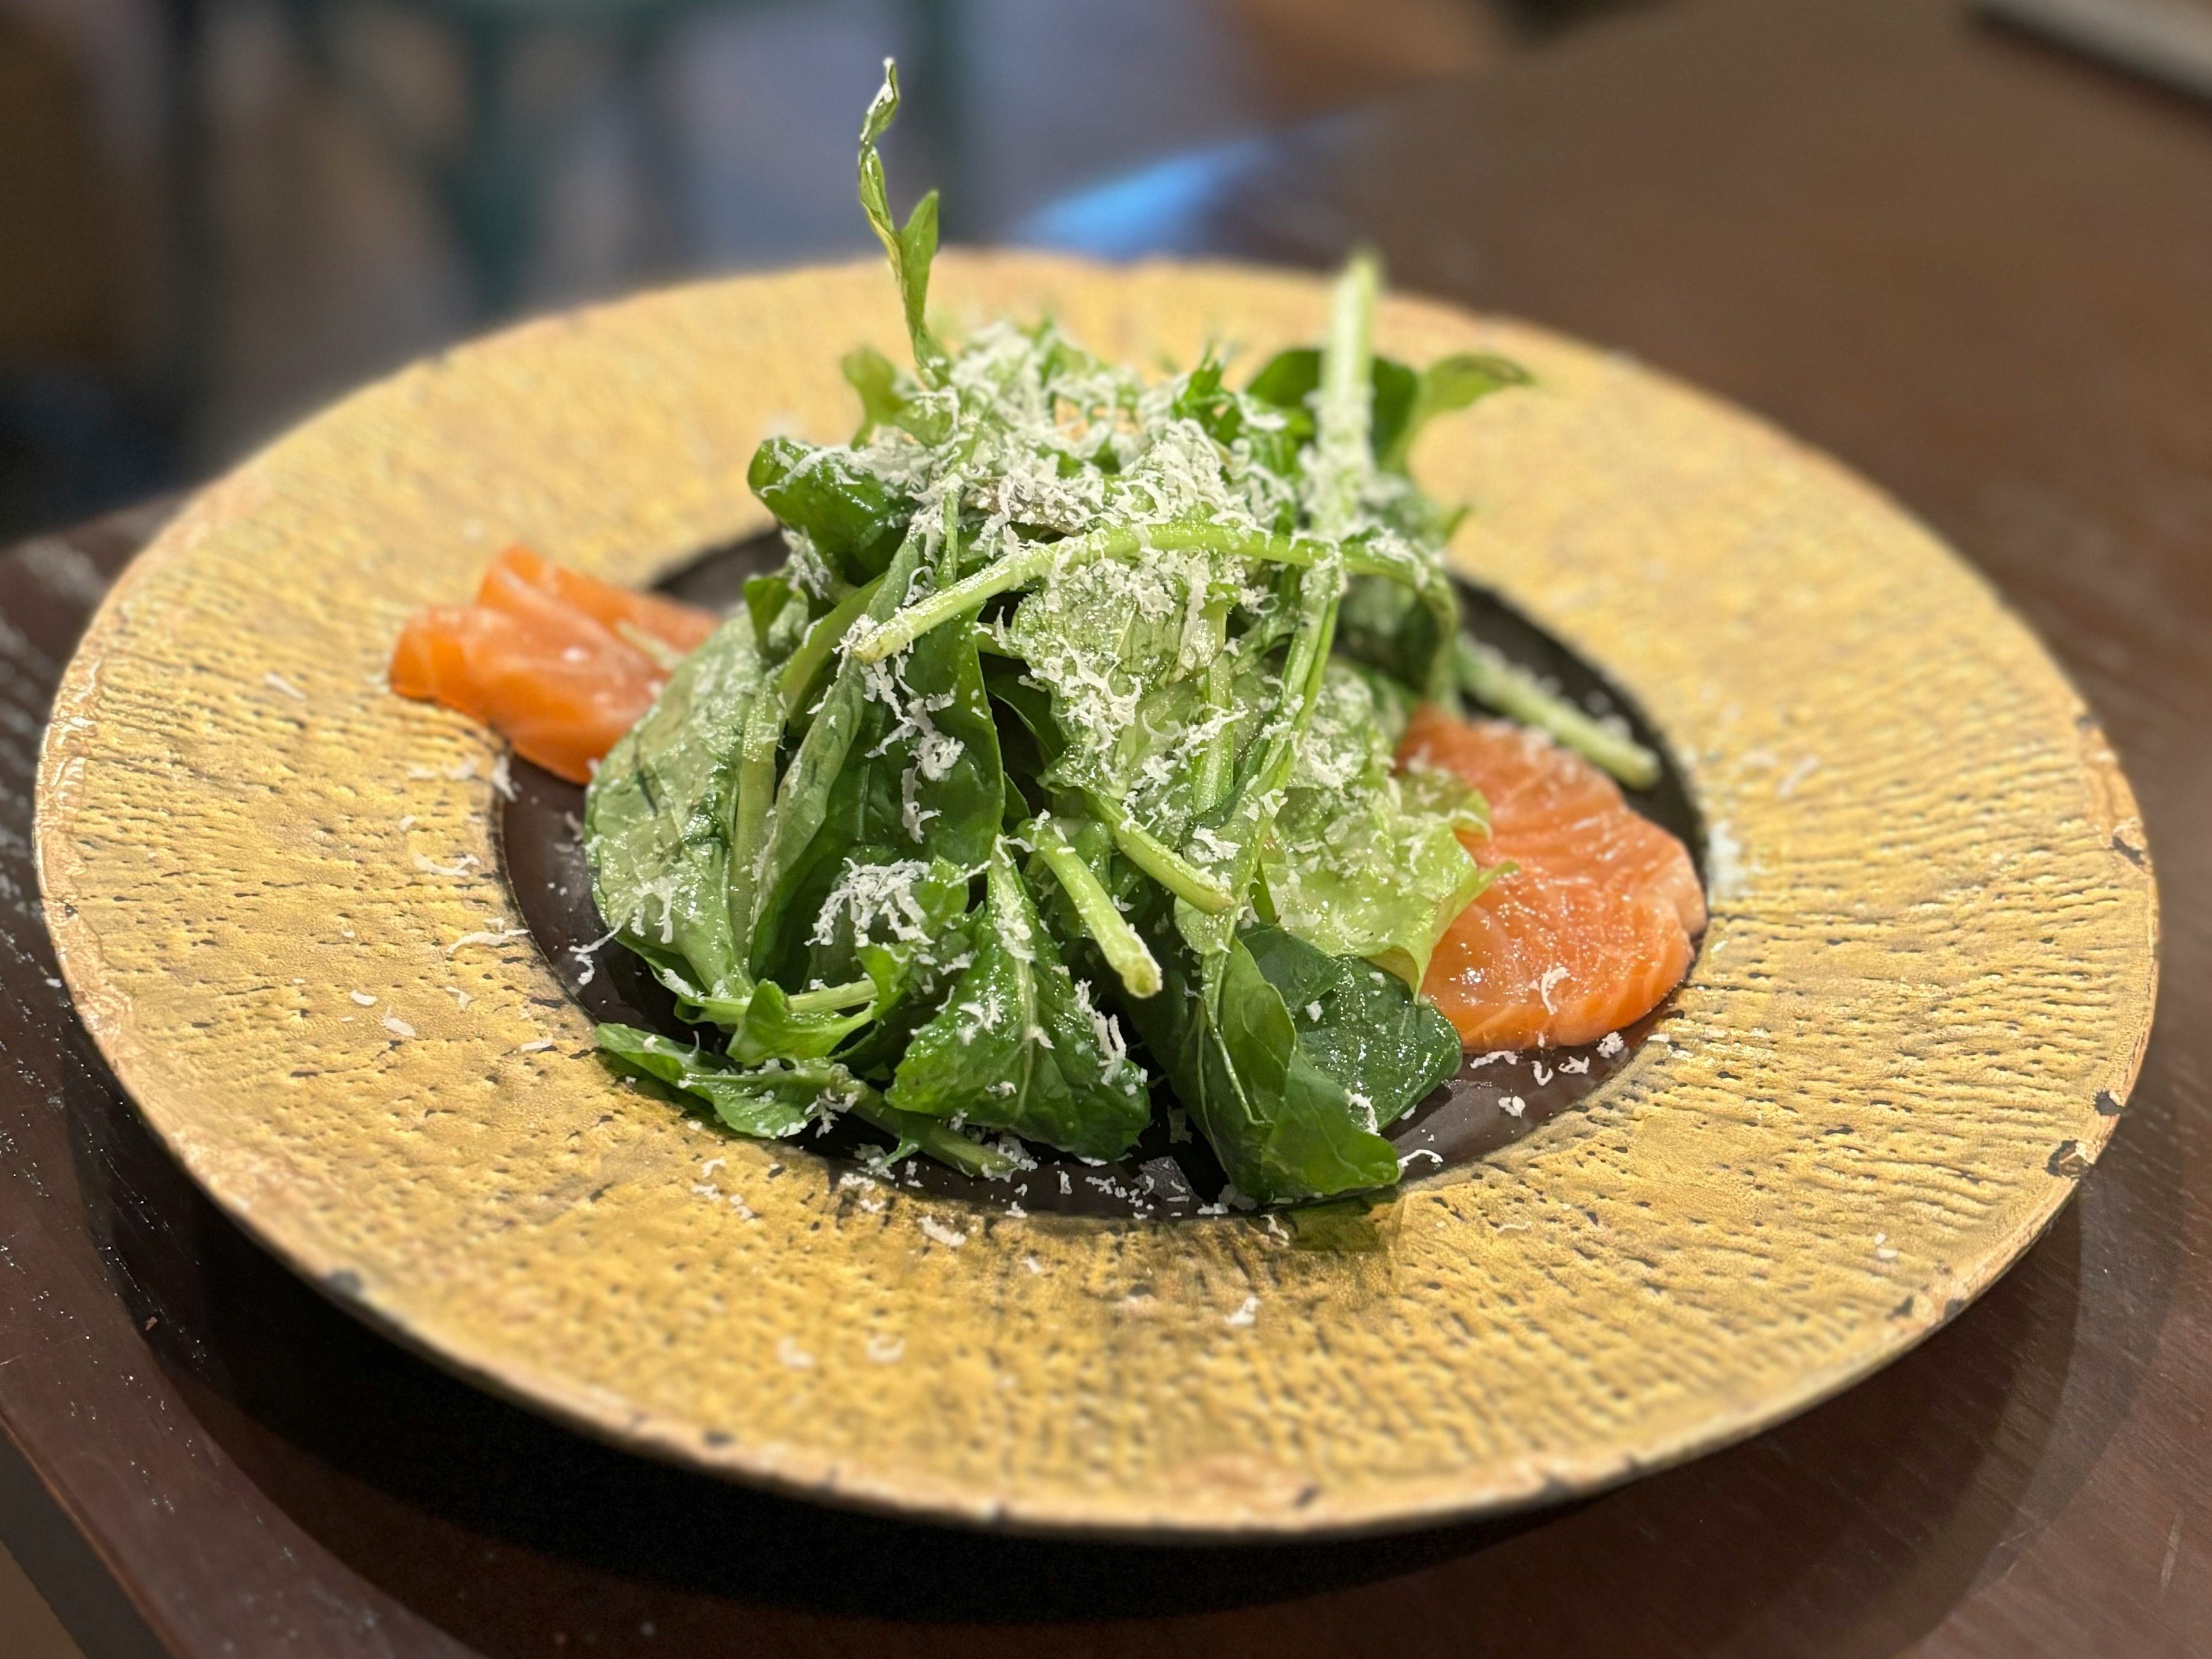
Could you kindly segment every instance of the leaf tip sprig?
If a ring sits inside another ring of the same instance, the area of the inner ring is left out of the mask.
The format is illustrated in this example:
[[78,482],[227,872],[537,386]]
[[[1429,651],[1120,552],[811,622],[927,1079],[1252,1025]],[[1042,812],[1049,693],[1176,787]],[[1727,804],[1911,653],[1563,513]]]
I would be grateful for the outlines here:
[[928,386],[942,386],[950,371],[950,356],[927,324],[925,314],[930,272],[939,240],[939,198],[933,189],[920,200],[902,228],[890,210],[878,141],[894,121],[902,103],[895,58],[885,58],[884,82],[866,111],[860,132],[858,170],[860,202],[870,224],[884,247],[899,289],[918,375]]

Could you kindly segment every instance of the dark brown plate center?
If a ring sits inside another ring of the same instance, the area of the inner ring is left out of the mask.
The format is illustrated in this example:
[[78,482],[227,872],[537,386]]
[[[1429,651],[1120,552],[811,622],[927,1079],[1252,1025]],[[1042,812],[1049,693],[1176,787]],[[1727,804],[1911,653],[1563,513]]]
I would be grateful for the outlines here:
[[[698,1031],[676,1018],[672,1000],[634,957],[604,939],[580,836],[584,790],[518,759],[512,767],[514,798],[501,804],[498,830],[505,873],[532,938],[572,996],[596,1020],[629,1023],[690,1042]],[[1385,1131],[1409,1177],[1468,1162],[1494,1151],[1572,1107],[1625,1063],[1668,1010],[1667,1003],[1624,1033],[1625,1044],[1607,1055],[1596,1044],[1516,1054],[1470,1055],[1458,1073]],[[1174,1141],[1160,1113],[1127,1158],[1103,1166],[1032,1146],[1038,1166],[1003,1181],[981,1182],[919,1157],[898,1165],[893,1178],[916,1191],[988,1202],[1017,1202],[1026,1211],[1115,1217],[1192,1215],[1216,1200],[1226,1179],[1202,1137]],[[1702,829],[1670,754],[1639,710],[1598,673],[1492,594],[1462,586],[1468,633],[1555,684],[1569,697],[1595,713],[1618,713],[1662,758],[1662,777],[1650,792],[1626,792],[1632,806],[1685,841],[1703,869],[1706,856]],[[781,560],[781,539],[767,536],[709,553],[662,585],[669,595],[720,611],[739,602],[744,580]],[[789,1144],[793,1156],[815,1156],[857,1170],[881,1147],[876,1133],[851,1120]]]

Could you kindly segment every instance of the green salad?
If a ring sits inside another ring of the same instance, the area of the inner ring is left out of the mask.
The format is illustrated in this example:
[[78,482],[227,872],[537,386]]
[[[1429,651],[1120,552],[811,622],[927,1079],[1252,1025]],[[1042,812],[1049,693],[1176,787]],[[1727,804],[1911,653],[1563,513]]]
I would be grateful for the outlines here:
[[1052,325],[991,324],[956,345],[926,315],[937,198],[926,197],[902,228],[889,210],[878,142],[899,106],[890,65],[860,134],[860,200],[889,255],[912,346],[909,368],[864,348],[842,363],[863,414],[849,444],[763,443],[748,474],[789,549],[599,768],[586,798],[586,842],[600,915],[675,996],[694,1041],[608,1024],[598,1041],[618,1067],[699,1102],[741,1134],[799,1137],[848,1115],[880,1131],[887,1163],[922,1153],[973,1176],[1001,1179],[1035,1164],[1025,1142],[1102,1163],[1128,1152],[1157,1111],[1179,1110],[1211,1145],[1242,1200],[1283,1203],[1391,1185],[1401,1168],[1382,1131],[1458,1068],[1460,1040],[1418,988],[1438,936],[1492,878],[1461,838],[1486,828],[1484,800],[1447,775],[1394,767],[1394,749],[1418,700],[1454,702],[1462,684],[1554,726],[1580,719],[1464,644],[1442,550],[1455,518],[1415,489],[1406,457],[1424,422],[1527,378],[1501,358],[1459,355],[1417,370],[1372,353],[1376,264],[1355,257],[1335,286],[1326,340],[1277,356],[1237,387],[1219,352],[1163,380],[1100,361]]

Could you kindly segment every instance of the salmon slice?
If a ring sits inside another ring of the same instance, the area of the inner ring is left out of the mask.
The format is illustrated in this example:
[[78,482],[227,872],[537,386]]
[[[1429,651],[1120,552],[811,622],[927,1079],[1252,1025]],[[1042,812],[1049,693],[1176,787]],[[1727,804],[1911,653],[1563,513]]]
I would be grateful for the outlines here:
[[608,586],[514,549],[501,556],[484,578],[475,606],[426,609],[410,619],[396,645],[389,672],[392,689],[401,695],[433,701],[483,720],[506,737],[519,755],[574,783],[587,782],[592,767],[650,706],[665,682],[668,668],[719,625],[712,614]]
[[1631,809],[1611,778],[1540,733],[1504,721],[1467,722],[1428,705],[1417,711],[1400,749],[1400,763],[1447,769],[1481,790],[1491,805],[1492,836],[1467,842],[1486,865],[1510,860],[1516,868],[1496,879],[1449,927],[1432,957],[1422,988],[1452,1021],[1467,1048],[1497,1049],[1585,1043],[1631,1024],[1658,1004],[1686,972],[1707,916],[1701,884],[1682,842]]
[[714,613],[670,600],[607,584],[550,562],[519,544],[503,551],[487,571],[475,600],[478,605],[503,610],[516,609],[527,593],[542,594],[592,619],[665,666],[673,666],[668,651],[678,659],[702,644],[720,623]]

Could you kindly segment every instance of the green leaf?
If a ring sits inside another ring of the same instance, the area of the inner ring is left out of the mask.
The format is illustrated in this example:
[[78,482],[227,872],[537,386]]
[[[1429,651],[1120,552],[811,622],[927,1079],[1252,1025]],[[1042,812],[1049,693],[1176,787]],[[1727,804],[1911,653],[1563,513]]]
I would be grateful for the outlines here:
[[994,659],[985,665],[986,686],[994,702],[1012,716],[1013,727],[1000,726],[1000,741],[1009,773],[1036,779],[1054,762],[1066,746],[1064,736],[1052,713],[1051,693],[1028,675],[1025,664],[1017,659]]
[[812,977],[835,981],[852,974],[864,975],[872,990],[868,1024],[839,1055],[859,1075],[888,1079],[914,1030],[936,1012],[954,975],[969,957],[973,923],[968,915],[971,872],[938,859],[930,863],[849,864],[821,909],[808,942],[807,972]]
[[[753,936],[753,959],[763,975],[793,984],[816,976],[836,980],[848,976],[849,962],[825,965],[814,948],[823,909],[850,868],[939,860],[964,872],[981,869],[998,839],[1005,784],[1002,760],[971,624],[964,621],[930,631],[908,650],[872,664],[845,657],[786,777],[793,801],[790,851],[771,848],[772,884]],[[902,552],[869,614],[911,580],[908,552]],[[815,780],[807,817],[800,816],[798,781]],[[842,735],[836,745],[816,738],[826,721]],[[805,844],[795,844],[799,827],[808,829]]]
[[[833,872],[842,846],[817,851],[815,846],[868,709],[865,665],[844,653],[778,784],[767,835],[757,862],[759,894],[748,946],[754,971],[761,974],[771,959],[788,957],[788,921],[798,888],[826,861]],[[909,536],[867,602],[864,615],[878,622],[894,611],[921,562],[919,538]],[[840,838],[848,845],[849,831]]]
[[1459,841],[1458,832],[1486,833],[1486,816],[1479,794],[1438,773],[1403,779],[1392,768],[1392,720],[1365,676],[1339,663],[1328,665],[1310,725],[1262,853],[1261,872],[1279,924],[1332,957],[1367,957],[1419,989],[1436,941],[1490,879]]
[[1128,1014],[1239,1191],[1261,1202],[1285,1202],[1387,1187],[1399,1178],[1395,1154],[1354,1106],[1345,1085],[1305,1052],[1282,995],[1261,972],[1251,951],[1238,939],[1202,967],[1200,958],[1164,936],[1156,939],[1166,981],[1161,995],[1129,1005]]
[[[1377,355],[1372,361],[1371,447],[1378,466],[1402,474],[1413,442],[1434,416],[1467,407],[1495,392],[1533,384],[1533,377],[1519,365],[1498,355],[1470,353],[1445,357],[1419,374],[1403,362]],[[1245,388],[1247,395],[1286,411],[1306,410],[1321,382],[1321,351],[1302,347],[1277,354]]]
[[709,1018],[734,1020],[750,992],[742,927],[731,905],[731,842],[743,731],[748,716],[763,697],[772,698],[750,619],[741,615],[727,622],[673,672],[652,708],[605,757],[586,792],[585,841],[599,912],[625,945],[643,958],[688,1009]]
[[1340,616],[1337,650],[1352,660],[1386,672],[1419,692],[1426,690],[1437,650],[1439,629],[1435,611],[1413,588],[1386,576],[1361,574],[1350,577]]
[[868,1024],[873,1017],[872,998],[856,1009],[823,1008],[801,1012],[793,1008],[791,998],[775,981],[764,981],[755,988],[744,1020],[729,1043],[730,1058],[743,1065],[756,1066],[772,1060],[813,1060],[829,1056],[848,1036]]
[[917,371],[923,383],[933,387],[944,386],[950,365],[945,351],[927,326],[925,316],[930,270],[938,242],[938,197],[933,191],[922,197],[902,229],[890,212],[878,141],[895,119],[901,102],[895,59],[885,58],[884,82],[866,112],[860,139],[859,198],[865,214],[886,251],[899,290]]
[[1403,441],[1419,402],[1419,377],[1410,368],[1398,361],[1377,356],[1372,364],[1372,411],[1370,441],[1378,465],[1387,465],[1390,456]]
[[872,347],[863,346],[847,354],[841,362],[842,373],[860,398],[863,418],[851,441],[854,447],[866,444],[878,427],[897,426],[908,404],[899,386],[900,372],[888,358]]
[[[1378,461],[1401,436],[1417,402],[1420,378],[1409,366],[1377,354],[1371,362],[1372,414],[1370,437]],[[1318,349],[1301,348],[1279,352],[1245,388],[1249,395],[1285,410],[1310,410],[1310,400],[1321,385],[1322,354]]]
[[797,588],[786,570],[754,575],[744,583],[744,594],[746,611],[753,623],[757,641],[765,662],[776,665],[787,658],[803,635],[811,615],[807,597]]
[[1088,989],[1072,976],[1044,927],[1003,843],[989,860],[986,912],[971,964],[962,973],[937,1016],[915,1034],[885,1098],[897,1109],[1000,1129],[1090,1158],[1111,1159],[1129,1149],[1151,1118],[1144,1071],[1127,1058],[1113,1019],[1093,1007]]
[[1301,1047],[1315,1065],[1340,1082],[1357,1112],[1364,1100],[1378,1127],[1394,1121],[1459,1069],[1462,1051],[1457,1032],[1435,1006],[1413,993],[1401,980],[1358,960],[1328,955],[1278,927],[1249,929],[1241,938],[1264,977],[1276,988],[1291,1014]]
[[1402,395],[1402,414],[1394,411],[1387,422],[1382,398],[1381,362],[1378,359],[1377,400],[1375,447],[1379,465],[1402,473],[1413,443],[1425,426],[1437,415],[1462,409],[1496,392],[1531,384],[1532,377],[1518,364],[1495,354],[1467,353],[1450,356],[1432,364],[1415,380],[1405,370],[1409,383]]
[[767,1139],[796,1135],[809,1122],[824,1091],[821,1083],[794,1073],[746,1073],[708,1050],[623,1024],[603,1023],[594,1032],[599,1049],[621,1070],[656,1082],[708,1103],[726,1127],[744,1134]]
[[828,902],[812,917],[810,977],[826,982],[848,982],[861,975],[875,982],[875,1001],[885,1006],[896,997],[915,963],[960,956],[966,947],[949,937],[959,930],[969,908],[972,870],[938,858],[848,862]]
[[866,444],[884,428],[895,428],[907,432],[926,446],[942,442],[950,434],[952,416],[942,397],[932,397],[880,352],[865,345],[848,354],[841,362],[842,373],[861,399],[863,419],[851,442],[855,447]]
[[748,468],[748,483],[783,526],[804,534],[819,556],[844,581],[859,586],[882,575],[901,543],[915,510],[914,501],[856,464],[849,452],[807,445],[788,437],[772,437],[761,443]]
[[1320,384],[1320,351],[1317,348],[1293,348],[1277,353],[1245,387],[1247,395],[1286,410],[1310,410],[1309,400]]
[[769,1139],[789,1137],[811,1121],[847,1112],[894,1136],[896,1144],[885,1159],[893,1163],[918,1151],[968,1175],[998,1180],[1014,1170],[1015,1160],[995,1148],[983,1146],[944,1121],[898,1110],[888,1105],[878,1091],[834,1061],[773,1062],[748,1071],[702,1048],[690,1048],[635,1027],[610,1024],[595,1028],[599,1047],[617,1069],[708,1103],[726,1126],[742,1134]]

